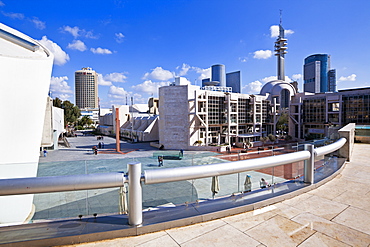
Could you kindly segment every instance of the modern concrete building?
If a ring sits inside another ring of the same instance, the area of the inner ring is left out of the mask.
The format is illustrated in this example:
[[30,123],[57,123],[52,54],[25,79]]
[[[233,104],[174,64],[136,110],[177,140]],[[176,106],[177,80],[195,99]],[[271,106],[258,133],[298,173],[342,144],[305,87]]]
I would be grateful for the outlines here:
[[115,135],[116,125],[116,109],[118,109],[118,115],[120,127],[120,137],[137,142],[158,141],[158,115],[150,113],[149,111],[158,112],[158,99],[150,98],[148,102],[148,105],[144,104],[135,104],[131,106],[127,105],[113,105],[111,113],[109,113],[99,118],[100,125],[99,123],[98,129],[102,134],[111,136]]
[[99,109],[98,94],[98,75],[95,71],[88,67],[86,67],[75,72],[75,94],[76,104],[81,110],[86,109],[86,110],[91,109]]
[[[0,179],[11,178],[36,177],[37,173],[40,147],[42,136],[46,104],[49,89],[54,55],[40,43],[20,32],[0,23],[0,116],[4,117],[0,123],[0,129],[2,130],[0,146],[1,153],[0,160]],[[23,223],[28,222],[32,217],[34,212],[33,201],[33,193],[28,195],[8,196],[0,196],[0,203],[1,207],[0,214],[0,225]]]
[[315,54],[307,57],[304,61],[304,92],[319,93],[332,92],[336,92],[336,79],[335,74],[336,74],[334,69],[330,69],[330,55],[326,54]]
[[370,88],[360,88],[356,89],[340,90],[335,93],[321,93],[317,94],[309,93],[301,93],[294,96],[290,104],[290,121],[289,131],[290,135],[298,139],[313,138],[317,138],[317,139],[329,136],[338,129],[350,123],[355,123],[359,125],[370,125]]

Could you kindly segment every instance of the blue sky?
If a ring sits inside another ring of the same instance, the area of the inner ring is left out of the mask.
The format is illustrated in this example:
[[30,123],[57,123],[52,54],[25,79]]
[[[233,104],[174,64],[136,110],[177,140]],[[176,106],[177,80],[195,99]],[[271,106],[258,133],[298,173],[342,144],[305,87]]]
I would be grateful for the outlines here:
[[240,70],[242,74],[242,93],[258,93],[262,85],[276,76],[276,58],[273,53],[274,37],[273,31],[279,23],[280,9],[283,13],[283,25],[287,32],[288,44],[288,53],[286,57],[286,75],[288,80],[298,80],[301,92],[303,87],[303,61],[305,57],[317,53],[331,54],[331,68],[337,69],[337,85],[338,89],[370,86],[370,50],[367,44],[370,39],[370,0],[301,0],[297,1],[249,0],[126,0],[57,1],[47,0],[0,0],[0,21],[5,24],[20,31],[45,44],[55,55],[51,84],[52,96],[74,102],[74,72],[84,67],[92,67],[99,75],[99,96],[101,106],[107,108],[114,104],[126,104],[126,98],[134,97],[134,103],[147,103],[148,96],[158,96],[158,87],[173,82],[175,76],[185,76],[192,84],[200,85],[201,79],[209,76],[211,64],[225,64],[227,73]]

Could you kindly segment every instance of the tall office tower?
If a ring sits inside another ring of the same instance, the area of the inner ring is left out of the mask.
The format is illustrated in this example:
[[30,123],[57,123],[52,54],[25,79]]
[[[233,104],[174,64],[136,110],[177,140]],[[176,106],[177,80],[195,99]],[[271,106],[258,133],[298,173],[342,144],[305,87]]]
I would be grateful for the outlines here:
[[217,81],[220,83],[216,86],[225,87],[226,87],[225,72],[225,65],[219,64],[215,65],[212,65],[211,70],[211,81]]
[[228,87],[232,87],[232,92],[235,93],[241,93],[241,75],[240,71],[236,71],[236,72],[227,73],[226,76],[226,86]]
[[76,105],[81,109],[96,109],[99,107],[98,100],[98,75],[95,71],[87,67],[75,72],[75,89]]
[[285,39],[284,34],[284,30],[282,26],[282,20],[280,17],[279,31],[279,35],[277,40],[275,43],[275,54],[277,57],[277,74],[278,80],[285,80],[285,54],[287,53],[286,48],[287,50],[287,39]]
[[334,69],[330,69],[328,73],[328,80],[329,92],[334,92],[338,91],[336,89],[336,70]]
[[[307,92],[318,93],[331,92],[335,92],[336,87],[335,76],[335,70],[329,73],[330,65],[330,55],[326,54],[314,54],[305,58],[304,63],[304,91]],[[329,81],[329,76],[330,76],[333,81]]]

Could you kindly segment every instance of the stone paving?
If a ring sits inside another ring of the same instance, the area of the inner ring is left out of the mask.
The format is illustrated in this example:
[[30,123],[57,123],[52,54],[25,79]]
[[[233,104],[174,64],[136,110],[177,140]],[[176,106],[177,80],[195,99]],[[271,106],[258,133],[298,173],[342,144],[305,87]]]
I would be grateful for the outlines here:
[[332,180],[316,189],[276,204],[252,211],[211,221],[133,237],[129,237],[77,245],[76,246],[172,246],[298,246],[370,246],[370,145],[360,144],[355,144],[352,163],[347,163],[341,173]]

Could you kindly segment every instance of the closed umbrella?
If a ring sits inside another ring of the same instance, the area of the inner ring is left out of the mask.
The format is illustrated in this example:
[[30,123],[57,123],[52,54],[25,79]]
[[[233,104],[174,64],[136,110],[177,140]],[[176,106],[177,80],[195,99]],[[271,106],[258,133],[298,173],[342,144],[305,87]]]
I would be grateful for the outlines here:
[[218,176],[214,176],[213,178],[212,176],[212,182],[211,189],[213,198],[214,198],[216,193],[218,193],[220,189],[219,182],[219,178]]
[[123,187],[120,187],[119,198],[119,213],[122,214],[127,214],[128,210],[127,199],[127,189],[124,183]]
[[251,182],[250,175],[247,174],[245,179],[244,186],[244,192],[250,192],[252,187]]

